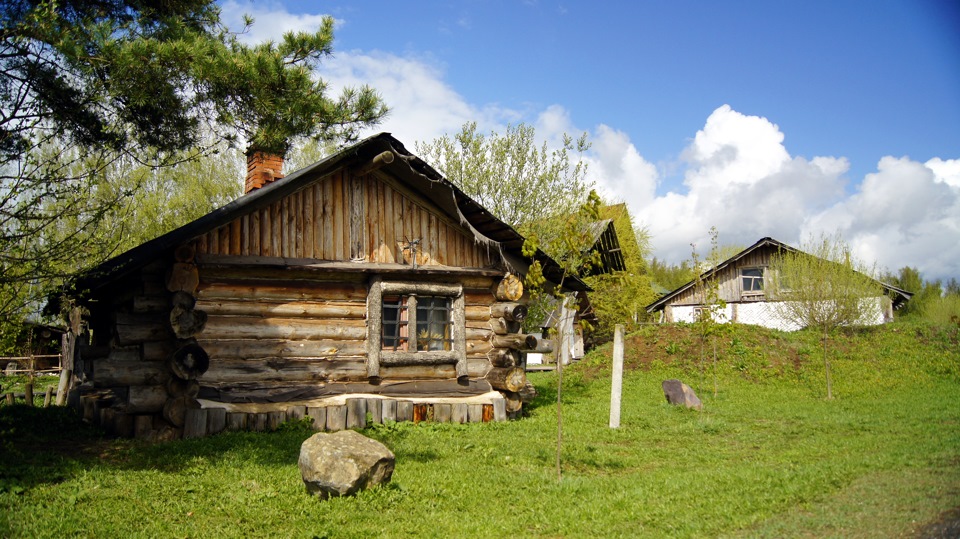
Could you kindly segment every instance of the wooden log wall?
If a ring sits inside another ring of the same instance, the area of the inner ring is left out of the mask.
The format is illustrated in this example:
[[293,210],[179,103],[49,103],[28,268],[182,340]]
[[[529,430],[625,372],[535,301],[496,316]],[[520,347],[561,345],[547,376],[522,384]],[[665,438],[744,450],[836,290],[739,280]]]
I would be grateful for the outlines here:
[[480,268],[490,267],[499,255],[476,243],[471,234],[434,207],[391,180],[374,173],[355,176],[348,172],[336,172],[269,206],[253,212],[200,237],[196,246],[198,254],[297,258],[333,261],[361,261],[375,263],[413,263],[414,251],[404,246],[418,238],[415,256],[418,266],[444,265],[453,267]]
[[[109,431],[122,436],[132,436],[139,431],[141,437],[157,439],[176,439],[182,437],[182,431],[162,418],[162,412],[170,397],[167,386],[174,377],[169,364],[170,357],[176,349],[177,338],[171,325],[171,293],[167,287],[174,259],[151,264],[115,283],[90,305],[89,332],[81,337],[77,370],[87,381],[78,402],[86,420],[103,425]],[[177,278],[191,278],[181,273]],[[188,281],[182,285],[189,288]]]
[[[197,342],[210,356],[210,368],[201,378],[202,385],[209,387],[228,387],[239,384],[259,383],[266,388],[294,383],[354,382],[367,380],[366,363],[367,320],[366,316],[367,286],[350,280],[350,276],[344,274],[344,280],[319,282],[260,280],[255,269],[249,269],[245,279],[238,278],[243,272],[232,272],[234,278],[228,282],[217,279],[208,280],[201,268],[201,283],[198,289],[196,308],[208,314],[204,331],[197,336]],[[491,292],[495,279],[474,277],[468,280],[472,288],[464,290],[465,342],[469,378],[483,378],[490,368],[489,353],[491,349],[490,304],[495,301]],[[455,364],[383,366],[382,377],[386,379],[446,379],[456,377]]]
[[[203,267],[201,255],[277,257],[489,269],[498,254],[476,244],[468,232],[398,184],[373,172],[356,177],[339,172],[267,207],[251,213],[178,248],[171,259],[158,261],[113,284],[90,310],[93,341],[81,345],[77,369],[93,383],[80,401],[88,420],[108,424],[120,434],[160,440],[203,435],[225,429],[268,428],[282,420],[278,414],[241,418],[201,408],[196,397],[201,386],[218,389],[242,386],[268,389],[299,384],[366,381],[367,275],[268,271],[219,259],[215,266]],[[542,347],[536,336],[520,334],[520,324],[526,314],[521,279],[510,275],[503,280],[478,275],[434,277],[413,272],[390,279],[459,282],[464,288],[465,341],[468,378],[487,381],[505,394],[505,414],[520,410],[514,403],[527,384],[521,365],[521,352]],[[381,419],[438,417],[455,421],[494,416],[458,407],[409,407],[402,400],[373,410]],[[382,379],[428,380],[457,378],[456,365],[384,365]],[[322,418],[328,428],[357,423],[358,412],[304,410],[305,417]]]

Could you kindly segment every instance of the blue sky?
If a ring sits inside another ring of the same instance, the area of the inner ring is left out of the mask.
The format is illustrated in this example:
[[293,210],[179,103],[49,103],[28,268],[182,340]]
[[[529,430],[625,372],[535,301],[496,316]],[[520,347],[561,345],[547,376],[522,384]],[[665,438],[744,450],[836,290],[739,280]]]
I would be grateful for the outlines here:
[[544,140],[553,141],[563,132],[587,132],[594,145],[587,156],[592,178],[606,195],[627,201],[637,221],[653,234],[654,255],[676,262],[690,256],[690,242],[705,246],[709,226],[718,226],[722,242],[748,245],[766,235],[794,244],[819,233],[841,232],[861,257],[890,269],[916,265],[927,277],[960,277],[960,3],[947,1],[569,2],[535,1],[224,2],[225,19],[247,12],[257,19],[249,40],[276,37],[283,30],[312,28],[325,13],[337,19],[335,57],[324,64],[324,75],[334,88],[367,83],[380,90],[394,112],[380,129],[388,130],[412,149],[414,142],[456,132],[464,121],[477,121],[484,131],[523,121],[534,125]]

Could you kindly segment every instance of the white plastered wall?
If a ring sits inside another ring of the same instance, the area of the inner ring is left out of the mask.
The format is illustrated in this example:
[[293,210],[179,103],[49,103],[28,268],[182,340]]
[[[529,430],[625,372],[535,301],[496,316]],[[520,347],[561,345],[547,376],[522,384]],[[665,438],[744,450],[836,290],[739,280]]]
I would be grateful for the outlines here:
[[[797,331],[801,326],[784,319],[777,314],[776,307],[773,302],[749,302],[741,303],[727,304],[725,308],[714,310],[714,320],[723,323],[732,321],[745,324],[756,325],[784,331]],[[876,297],[863,300],[869,304],[868,315],[859,325],[879,325],[889,321],[887,316],[889,299],[885,297]],[[696,321],[696,311],[699,306],[691,305],[670,306],[673,322],[679,322],[692,323]]]

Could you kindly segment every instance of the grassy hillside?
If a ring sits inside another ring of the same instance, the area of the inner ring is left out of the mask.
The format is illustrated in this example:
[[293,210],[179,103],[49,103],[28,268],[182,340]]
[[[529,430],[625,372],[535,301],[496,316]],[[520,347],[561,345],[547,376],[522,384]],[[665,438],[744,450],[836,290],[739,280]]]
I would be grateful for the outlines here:
[[[716,369],[711,342],[704,347],[709,357],[701,362],[699,338],[686,326],[648,327],[628,338],[621,429],[609,430],[609,348],[600,349],[564,373],[564,480],[557,484],[554,467],[556,441],[555,376],[550,373],[531,377],[541,392],[528,416],[518,421],[483,425],[393,424],[364,431],[387,444],[398,457],[392,484],[354,497],[323,502],[306,496],[296,464],[300,444],[311,432],[296,425],[271,434],[237,433],[152,446],[101,438],[77,424],[68,413],[0,407],[0,536],[154,537],[158,536],[345,537],[599,537],[914,537],[960,506],[960,356],[957,333],[921,325],[896,324],[841,334],[831,344],[836,399],[826,402],[819,339],[808,333],[787,334],[734,326],[717,335]],[[705,405],[702,413],[673,407],[664,402],[659,382],[676,376],[697,389]]]

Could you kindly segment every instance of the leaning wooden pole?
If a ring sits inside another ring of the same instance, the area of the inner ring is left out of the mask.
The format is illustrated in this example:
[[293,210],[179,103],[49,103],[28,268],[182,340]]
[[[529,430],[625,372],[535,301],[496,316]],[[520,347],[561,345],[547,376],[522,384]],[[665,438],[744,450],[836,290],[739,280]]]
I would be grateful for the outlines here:
[[56,398],[56,405],[61,406],[66,405],[68,400],[68,394],[72,388],[74,363],[77,341],[81,328],[81,314],[79,308],[73,306],[68,316],[69,328],[62,338],[61,360],[60,358],[61,368],[60,378]]
[[613,351],[612,380],[611,391],[610,419],[609,428],[620,428],[623,368],[624,346],[623,338],[624,326],[618,323],[615,328]]

